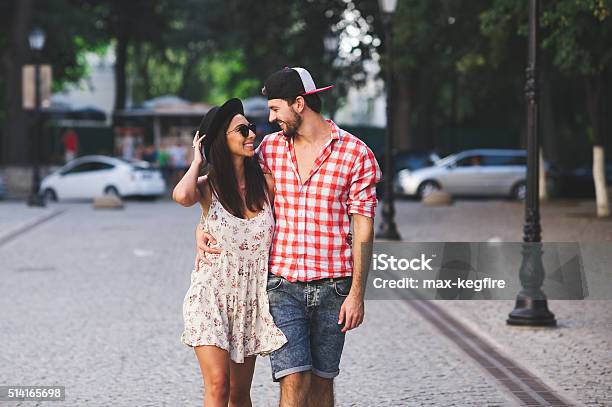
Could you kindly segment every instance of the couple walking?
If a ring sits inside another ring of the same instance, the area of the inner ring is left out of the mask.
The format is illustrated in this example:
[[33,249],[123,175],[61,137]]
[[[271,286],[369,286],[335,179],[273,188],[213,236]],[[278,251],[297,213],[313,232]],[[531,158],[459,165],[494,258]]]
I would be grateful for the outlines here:
[[[261,92],[268,98],[269,120],[278,123],[282,131],[267,135],[256,150],[254,126],[246,120],[240,100],[232,99],[208,112],[194,138],[194,159],[188,171],[173,191],[173,199],[183,206],[202,205],[202,216],[196,231],[198,253],[183,307],[185,327],[181,339],[184,344],[193,347],[203,375],[206,406],[250,406],[250,388],[257,355],[270,355],[273,380],[280,383],[280,406],[326,406],[334,405],[333,379],[337,376],[346,333],[363,322],[365,276],[373,240],[373,221],[376,205],[375,185],[381,178],[380,170],[371,150],[360,140],[321,115],[321,100],[318,94],[332,87],[317,88],[309,72],[302,68],[285,68],[271,75]],[[209,165],[206,176],[199,177],[204,157]]]

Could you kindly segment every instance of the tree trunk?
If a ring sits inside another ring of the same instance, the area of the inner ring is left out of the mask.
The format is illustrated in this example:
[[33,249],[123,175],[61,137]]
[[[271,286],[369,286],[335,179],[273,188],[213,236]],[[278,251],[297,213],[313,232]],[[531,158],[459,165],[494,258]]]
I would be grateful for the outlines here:
[[127,57],[128,39],[126,33],[119,33],[117,37],[115,71],[115,96],[114,111],[125,109],[126,97],[126,69]]
[[141,102],[151,99],[151,81],[148,67],[149,53],[144,43],[140,43],[135,46],[136,62],[137,70],[139,77],[135,82],[138,87],[140,88],[138,92],[133,92],[133,103],[138,104]]
[[604,217],[610,214],[605,175],[605,154],[601,130],[601,94],[603,82],[603,76],[600,74],[586,79],[586,84],[587,112],[591,125],[593,141],[593,175],[595,187],[597,212],[597,217]]
[[15,1],[14,16],[10,30],[9,43],[2,57],[5,89],[4,100],[6,112],[2,150],[2,162],[6,165],[14,164],[25,165],[30,161],[28,151],[26,114],[22,107],[22,67],[28,56],[27,40],[32,11],[32,0]]
[[395,149],[407,149],[414,148],[414,142],[411,125],[411,120],[413,105],[413,84],[409,75],[396,73],[394,80],[394,84],[393,89],[394,93],[393,102],[393,121],[392,125],[393,135],[393,145]]
[[[544,166],[544,159],[546,158],[548,163],[558,167],[561,165],[560,146],[553,108],[553,100],[550,68],[542,71],[540,78],[541,88],[540,98],[541,114],[541,128],[542,140],[540,152],[540,188],[539,195],[540,199],[548,199],[547,179]],[[544,57],[544,63],[548,66],[545,62],[549,60]]]
[[433,149],[434,117],[436,114],[435,100],[436,86],[435,80],[431,73],[424,71],[419,74],[418,87],[417,95],[412,99],[418,99],[419,104],[418,108],[413,104],[417,110],[416,125],[416,134],[413,134],[411,148],[418,150]]
[[198,60],[198,55],[194,52],[189,52],[186,63],[183,68],[183,72],[181,80],[181,83],[179,87],[178,96],[188,99],[192,99],[194,94],[190,93],[190,88],[194,83],[194,77],[193,72]]

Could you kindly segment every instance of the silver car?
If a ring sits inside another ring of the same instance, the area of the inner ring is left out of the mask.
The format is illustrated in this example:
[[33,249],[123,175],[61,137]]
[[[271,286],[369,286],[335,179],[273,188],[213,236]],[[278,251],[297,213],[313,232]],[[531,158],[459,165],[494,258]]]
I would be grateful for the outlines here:
[[452,195],[469,195],[510,196],[516,199],[521,200],[525,198],[526,190],[526,162],[527,156],[525,150],[491,149],[478,149],[465,151],[448,156],[436,162],[433,166],[419,169],[414,171],[403,170],[398,173],[397,186],[398,192],[413,196],[423,197],[435,191],[443,189]]

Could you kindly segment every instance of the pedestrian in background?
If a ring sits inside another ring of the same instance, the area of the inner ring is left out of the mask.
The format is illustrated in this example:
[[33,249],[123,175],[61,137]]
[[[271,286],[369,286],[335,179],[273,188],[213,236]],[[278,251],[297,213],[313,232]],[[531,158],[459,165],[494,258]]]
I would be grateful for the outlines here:
[[73,128],[69,128],[63,135],[62,139],[63,147],[64,147],[65,163],[73,160],[77,156],[78,152],[78,135]]
[[171,159],[169,154],[167,141],[163,140],[160,147],[157,160],[157,164],[167,185],[170,185],[171,177]]
[[153,145],[149,145],[145,146],[142,154],[142,158],[143,160],[148,162],[155,166],[157,166],[158,156],[158,152],[155,146]]
[[169,152],[171,160],[172,173],[173,185],[176,185],[183,176],[187,168],[187,152],[186,148],[179,139],[175,139],[173,145],[169,148]]

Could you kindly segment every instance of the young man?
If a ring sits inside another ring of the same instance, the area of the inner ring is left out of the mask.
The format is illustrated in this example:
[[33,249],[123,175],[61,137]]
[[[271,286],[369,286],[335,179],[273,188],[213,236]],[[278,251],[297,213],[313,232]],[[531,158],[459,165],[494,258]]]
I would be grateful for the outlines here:
[[[278,123],[282,131],[267,135],[257,149],[262,166],[275,177],[275,191],[274,206],[276,219],[275,232],[269,260],[268,294],[271,312],[275,322],[288,339],[287,344],[270,355],[274,381],[280,381],[281,392],[280,403],[281,407],[306,406],[326,407],[334,405],[333,380],[339,373],[339,365],[346,332],[359,326],[364,319],[364,302],[365,274],[371,253],[373,238],[373,220],[377,203],[375,186],[382,176],[373,153],[361,140],[337,127],[331,120],[327,120],[320,114],[321,104],[318,94],[332,87],[317,88],[309,72],[302,68],[285,68],[271,75],[261,92],[268,97],[269,121]],[[197,229],[198,249],[204,253],[220,253],[208,246],[208,242],[216,243],[213,236]],[[353,221],[352,247],[350,231],[351,217]]]

